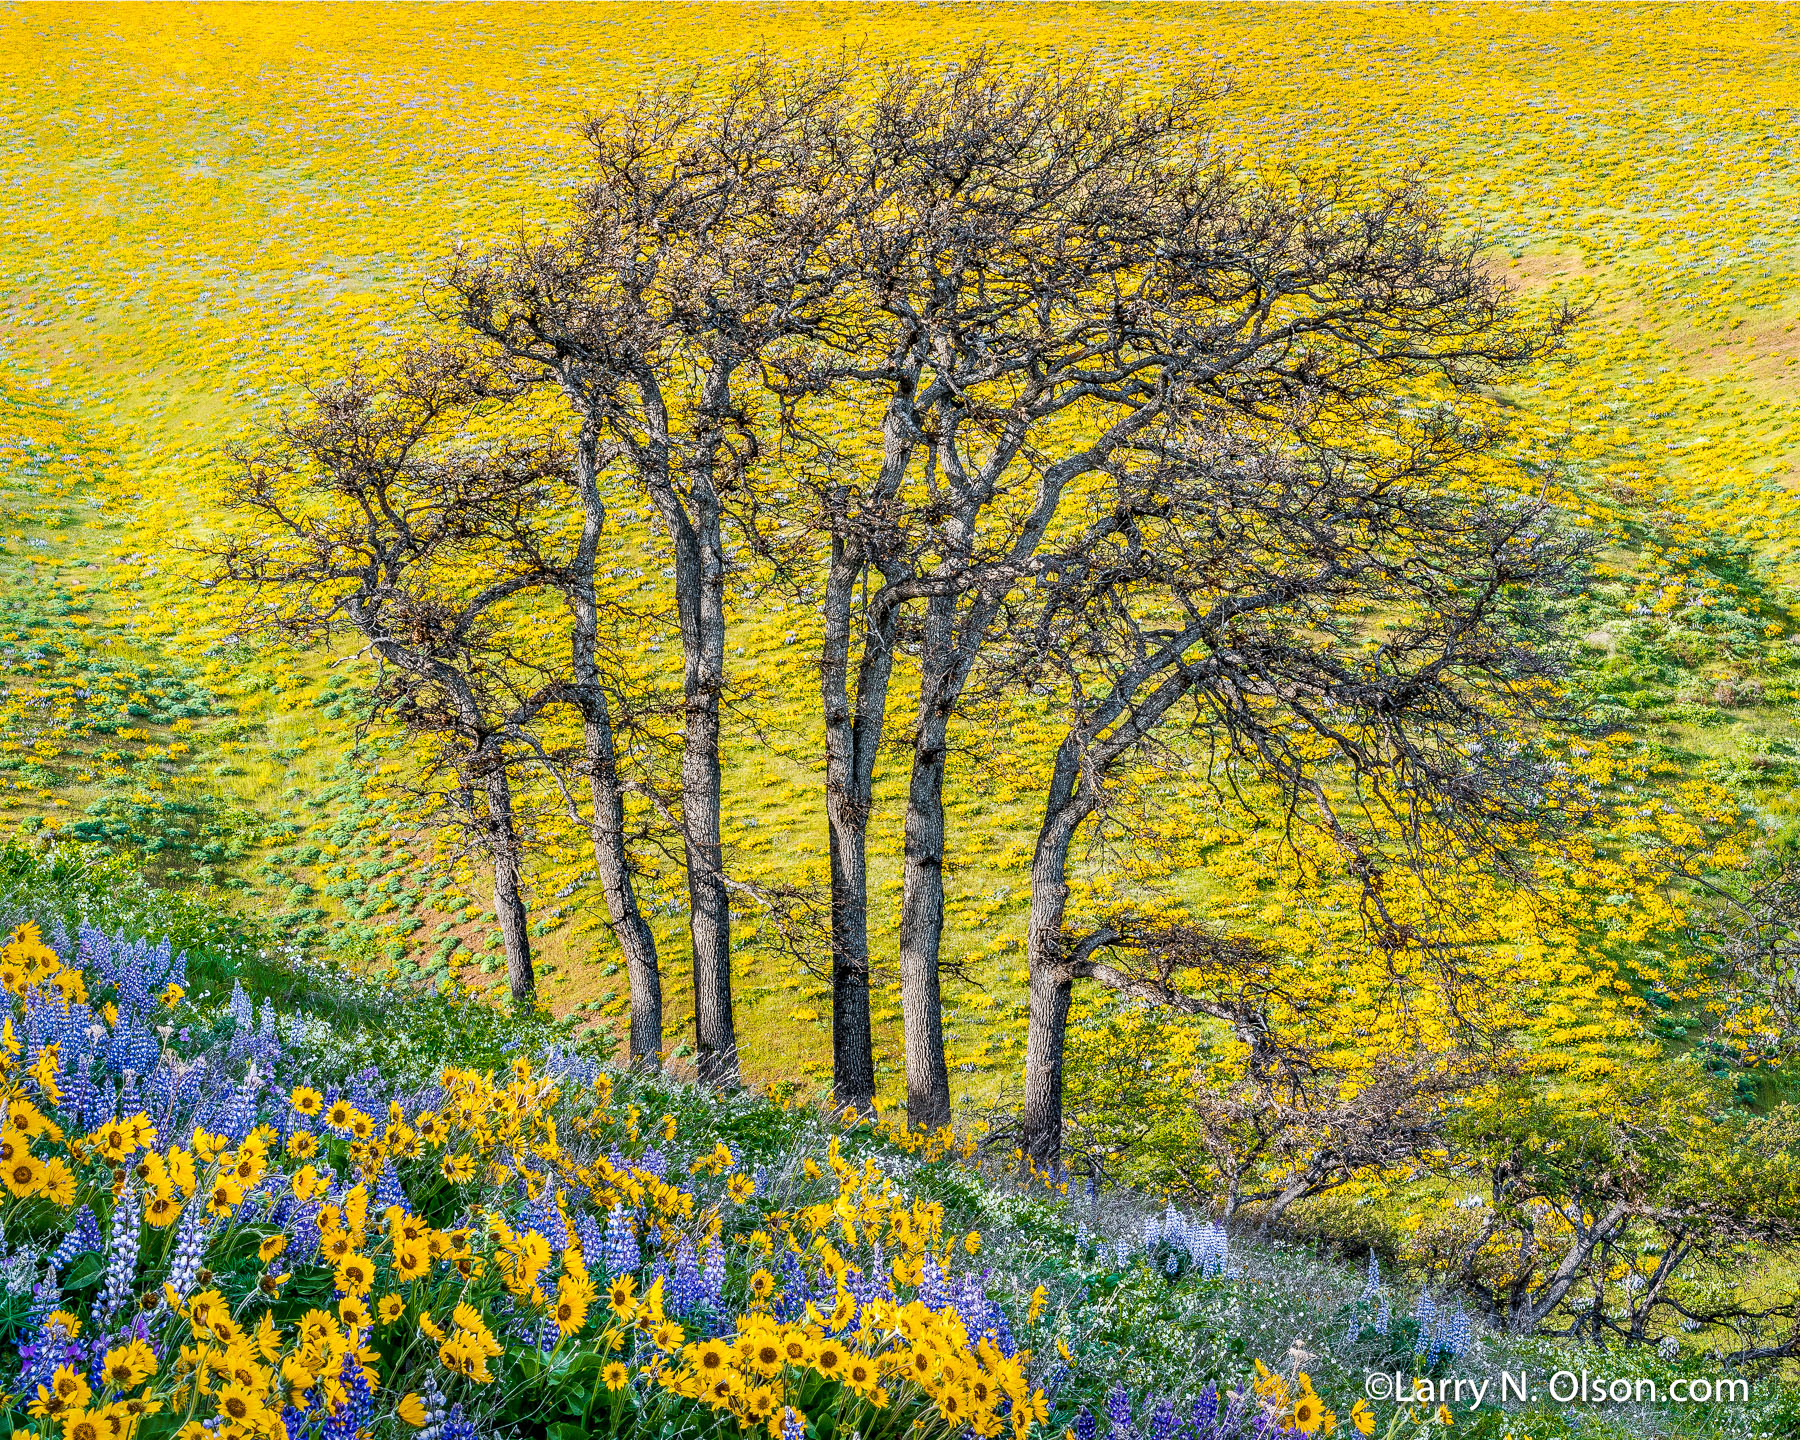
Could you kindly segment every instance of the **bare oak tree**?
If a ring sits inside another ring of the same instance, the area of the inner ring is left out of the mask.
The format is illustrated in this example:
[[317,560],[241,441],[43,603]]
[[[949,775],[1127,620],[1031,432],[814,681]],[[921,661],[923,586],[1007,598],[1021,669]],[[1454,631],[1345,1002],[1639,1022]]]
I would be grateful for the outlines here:
[[[1358,880],[1374,944],[1420,943],[1387,915],[1380,870],[1449,847],[1505,867],[1538,816],[1543,773],[1512,728],[1547,707],[1555,664],[1555,607],[1580,575],[1581,545],[1556,530],[1543,504],[1515,498],[1469,499],[1430,483],[1486,437],[1442,419],[1426,426],[1407,448],[1383,457],[1312,446],[1278,450],[1241,427],[1182,425],[1120,453],[1090,528],[1036,582],[1036,621],[1015,640],[1029,673],[1054,676],[1071,718],[1055,761],[1033,862],[1024,1148],[1040,1164],[1053,1163],[1060,1145],[1062,1048],[1073,981],[1084,977],[1126,983],[1092,958],[1117,945],[1153,954],[1167,946],[1106,923],[1084,934],[1067,929],[1068,871],[1076,831],[1106,811],[1113,781],[1180,714],[1188,748],[1265,786],[1263,804],[1324,831]],[[1139,977],[1135,985],[1184,1010],[1202,1009],[1243,1024],[1228,991],[1212,997]],[[1387,620],[1378,644],[1365,629],[1370,613]]]
[[455,439],[487,399],[489,377],[448,351],[407,355],[391,376],[377,380],[360,369],[314,392],[311,414],[284,421],[265,448],[244,454],[227,502],[253,519],[255,528],[218,551],[220,577],[249,592],[241,627],[305,644],[333,642],[346,635],[362,643],[379,663],[374,705],[428,745],[425,772],[449,778],[439,797],[493,863],[495,906],[513,998],[532,1000],[534,979],[522,885],[525,845],[515,808],[515,774],[529,752],[522,735],[556,700],[560,678],[514,624],[517,609],[552,589],[540,566],[521,555],[516,539],[536,526],[545,488],[566,475],[567,457],[555,449],[527,443],[457,444]]
[[834,70],[782,75],[761,65],[731,78],[722,95],[703,94],[698,83],[644,94],[620,113],[585,127],[593,173],[562,233],[456,259],[446,279],[453,315],[491,355],[521,379],[558,387],[592,441],[596,466],[621,469],[655,506],[669,537],[684,664],[684,742],[679,813],[687,872],[700,1077],[709,1084],[734,1083],[739,1075],[731,993],[729,882],[721,842],[721,727],[730,560],[724,530],[729,496],[748,484],[763,452],[762,425],[749,406],[740,377],[776,339],[811,325],[841,276],[824,243],[841,232],[857,176],[839,165],[844,75]]
[[[857,272],[829,319],[782,350],[781,378],[794,428],[822,438],[860,414],[874,468],[854,489],[860,504],[834,501],[832,580],[827,587],[827,725],[839,728],[828,748],[834,844],[853,856],[868,818],[866,784],[894,607],[917,604],[920,686],[906,815],[900,953],[909,1119],[922,1128],[946,1124],[951,1110],[939,990],[946,840],[942,795],[951,721],[1009,599],[1058,546],[1070,501],[1124,449],[1171,417],[1216,410],[1339,433],[1427,380],[1454,388],[1484,383],[1542,353],[1546,336],[1514,323],[1502,288],[1486,277],[1470,247],[1451,240],[1418,187],[1403,183],[1362,202],[1334,181],[1255,178],[1207,149],[1205,126],[1211,95],[1191,86],[1142,102],[1084,74],[1048,71],[1010,75],[981,56],[941,73],[895,68],[862,119],[855,143],[882,158],[883,202],[843,245]],[[846,694],[845,598],[865,570],[880,580],[861,617],[867,705]],[[867,908],[853,894],[834,906],[850,929]],[[836,877],[843,888],[866,883],[852,864]],[[839,948],[854,961],[867,947],[848,934]]]

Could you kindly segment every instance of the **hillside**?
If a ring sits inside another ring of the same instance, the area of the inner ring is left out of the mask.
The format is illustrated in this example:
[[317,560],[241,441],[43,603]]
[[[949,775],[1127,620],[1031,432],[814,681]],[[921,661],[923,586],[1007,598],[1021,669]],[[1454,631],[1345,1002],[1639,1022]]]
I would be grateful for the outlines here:
[[[1635,10],[1626,21],[1578,8],[1320,12],[1298,27],[1271,13],[1065,7],[946,12],[924,27],[886,10],[752,11],[544,12],[527,24],[490,12],[373,11],[350,30],[304,12],[140,13],[96,29],[86,13],[42,8],[5,18],[11,161],[34,200],[0,247],[10,297],[3,385],[11,432],[1,579],[8,651],[4,811],[9,822],[131,847],[166,876],[281,912],[297,941],[414,972],[492,973],[484,889],[466,865],[429,866],[371,747],[352,765],[356,669],[224,645],[225,607],[190,548],[213,537],[225,454],[360,345],[414,326],[421,286],[456,237],[490,236],[547,213],[582,163],[568,127],[658,70],[767,49],[783,57],[857,44],[877,56],[989,43],[1023,57],[1079,42],[1115,72],[1143,79],[1192,63],[1221,66],[1233,87],[1217,118],[1220,142],[1369,178],[1417,168],[1457,224],[1486,236],[1493,263],[1535,301],[1567,296],[1592,307],[1568,363],[1515,396],[1548,486],[1608,542],[1582,622],[1597,714],[1656,747],[1665,787],[1709,777],[1775,821],[1791,795],[1796,463],[1792,17],[1773,7]],[[979,1095],[1012,1066],[1020,1042],[1013,1008],[1034,787],[981,778],[1038,764],[1030,716],[966,728],[953,757],[951,823],[967,843],[949,882],[949,953],[973,962],[957,1000],[950,1058]],[[728,863],[748,881],[819,882],[825,869],[815,705],[783,677],[812,623],[804,606],[773,596],[737,619],[732,666],[765,744],[728,776]],[[537,938],[553,1005],[607,1021],[623,1009],[622,980],[578,846],[549,854],[535,882]],[[822,1075],[827,1011],[820,982],[793,970],[747,909],[739,982],[747,1068],[768,1080]],[[1240,915],[1179,859],[1195,839],[1178,827],[1165,848],[1105,883]],[[902,768],[878,779],[872,944],[891,948]],[[679,874],[648,858],[647,905],[667,954],[681,952]],[[660,575],[653,550],[615,578],[654,602]],[[882,1057],[898,1053],[898,1008],[891,996],[875,1012]],[[682,1021],[681,965],[671,965],[670,1031]],[[792,1045],[793,1023],[816,1026],[816,1044]],[[1648,949],[1682,942],[1662,931],[1635,937]]]
[[[1261,1243],[1125,1192],[1091,1196],[1011,1178],[936,1139],[610,1071],[542,1022],[507,1018],[464,994],[396,1001],[352,974],[284,959],[241,921],[149,885],[125,863],[0,851],[0,972],[9,1045],[0,1055],[7,1152],[0,1173],[0,1434],[136,1440],[202,1436],[645,1437],[1007,1434],[1285,1440],[1316,1434],[1715,1437],[1767,1440],[1793,1432],[1800,1396],[1766,1374],[1713,1402],[1716,1361],[1490,1333],[1374,1257],[1350,1263],[1297,1243]],[[1445,1408],[1363,1398],[1367,1375],[1431,1386]],[[1626,1399],[1569,1406],[1563,1391],[1577,1383]]]

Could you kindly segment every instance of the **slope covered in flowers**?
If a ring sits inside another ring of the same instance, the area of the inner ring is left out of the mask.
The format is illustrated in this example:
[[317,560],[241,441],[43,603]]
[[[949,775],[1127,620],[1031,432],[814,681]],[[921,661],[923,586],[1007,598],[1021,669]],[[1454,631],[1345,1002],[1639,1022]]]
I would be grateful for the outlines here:
[[[1793,166],[1796,20],[1781,7],[1459,7],[1306,10],[1044,7],[951,9],[616,7],[600,10],[358,9],[354,23],[303,10],[16,10],[0,18],[10,165],[26,195],[0,248],[8,298],[0,398],[7,420],[0,633],[6,659],[0,798],[8,818],[136,848],[183,881],[238,885],[282,912],[294,936],[418,976],[489,967],[479,878],[454,863],[425,867],[377,745],[346,763],[356,711],[350,670],[225,645],[228,614],[190,548],[215,535],[224,453],[359,344],[379,344],[416,324],[421,286],[450,244],[548,220],[581,166],[571,124],[668,68],[861,47],[874,59],[988,46],[1025,59],[1078,49],[1137,84],[1196,66],[1224,75],[1220,143],[1366,179],[1417,169],[1459,225],[1488,237],[1493,263],[1535,298],[1569,297],[1593,307],[1568,359],[1517,396],[1527,458],[1549,492],[1609,542],[1583,622],[1595,712],[1625,729],[1574,762],[1598,784],[1638,797],[1572,866],[1566,906],[1549,927],[1505,916],[1518,1003],[1577,1078],[1599,1076],[1650,1046],[1636,992],[1649,986],[1705,1003],[1681,953],[1681,908],[1658,893],[1656,861],[1743,807],[1778,817],[1792,805],[1795,624],[1785,589],[1800,549]],[[1053,725],[1026,707],[960,735],[951,790],[950,950],[972,964],[949,1035],[952,1062],[973,1076],[1010,1070],[1021,1044],[1016,965],[1035,790]],[[1217,815],[1173,777],[1149,842],[1085,884],[1091,905],[1128,897],[1266,928],[1351,996],[1368,985],[1342,948],[1349,916],[1320,901],[1261,836]],[[818,881],[825,871],[813,706],[781,681],[815,622],[807,605],[766,601],[737,618],[733,674],[763,725],[751,757],[731,766],[730,866],[747,880]],[[557,1005],[610,1020],[624,996],[577,836],[545,847],[534,911]],[[818,1073],[826,1045],[793,1045],[793,1027],[824,1026],[823,990],[744,917],[745,1064],[768,1077]],[[669,954],[680,951],[680,874],[651,857],[645,897]],[[891,900],[901,841],[891,803],[876,820],[875,881]],[[620,593],[661,594],[654,551],[616,566]],[[878,1007],[878,1044],[898,1052],[898,1008]],[[891,904],[877,903],[876,947],[891,946]],[[671,966],[672,1023],[681,1020],[680,966]]]
[[[766,1436],[773,1440],[949,1436],[1275,1440],[1353,1432],[1409,1440],[1455,1434],[1773,1436],[1790,1432],[1800,1397],[1764,1378],[1751,1405],[1642,1410],[1618,1417],[1496,1403],[1492,1376],[1503,1367],[1571,1365],[1658,1384],[1707,1372],[1663,1357],[1576,1351],[1482,1334],[1461,1307],[1395,1286],[1373,1256],[1354,1269],[1280,1246],[1260,1250],[1197,1218],[983,1176],[948,1136],[919,1137],[608,1071],[558,1035],[490,1024],[490,1008],[453,994],[426,1002],[444,1032],[423,1050],[386,1034],[379,1064],[352,1037],[361,983],[337,973],[286,970],[277,956],[112,869],[39,862],[10,867],[0,923],[0,1433],[54,1440],[292,1440]],[[1371,1404],[1357,1394],[1369,1369],[1482,1385],[1484,1399],[1453,1414]],[[135,933],[158,913],[181,933],[205,937],[195,954]],[[235,945],[228,994],[218,962]]]
[[[345,1066],[327,1026],[252,1000],[238,981],[225,1005],[194,1004],[184,952],[85,925],[71,938],[56,919],[14,924],[0,949],[0,1226],[10,1352],[0,1364],[0,1431],[87,1440],[136,1437],[424,1435],[769,1434],[777,1437],[954,1433],[1027,1436],[1095,1429],[1077,1356],[1097,1314],[1062,1277],[993,1271],[954,1203],[922,1194],[920,1182],[945,1184],[944,1144],[860,1129],[793,1143],[806,1127],[765,1106],[730,1107],[625,1081],[562,1046],[516,1055],[500,1073],[445,1062],[427,1072]],[[1262,1369],[1218,1405],[1219,1384],[1197,1391],[1181,1428],[1201,1440],[1330,1426],[1312,1383]],[[1172,1217],[1151,1257],[1121,1242],[1108,1267],[1168,1256],[1168,1270],[1218,1271],[1224,1232]]]

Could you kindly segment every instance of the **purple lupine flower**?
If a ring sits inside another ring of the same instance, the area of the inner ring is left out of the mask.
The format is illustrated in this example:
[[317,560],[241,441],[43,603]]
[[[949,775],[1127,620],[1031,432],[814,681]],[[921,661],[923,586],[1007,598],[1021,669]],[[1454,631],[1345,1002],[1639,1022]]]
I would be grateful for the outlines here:
[[328,1416],[320,1432],[321,1440],[356,1440],[373,1416],[374,1397],[361,1365],[354,1356],[346,1356],[338,1378],[345,1394],[334,1412]]
[[576,1239],[580,1246],[584,1260],[590,1269],[604,1269],[604,1238],[600,1227],[586,1210],[580,1210],[575,1215],[572,1222]]
[[1150,1440],[1171,1440],[1177,1425],[1176,1414],[1172,1402],[1165,1399],[1157,1404],[1152,1414],[1149,1433]]
[[1078,1412],[1072,1427],[1077,1440],[1095,1440],[1098,1424],[1096,1417],[1085,1407]]
[[446,1415],[445,1408],[446,1397],[433,1371],[427,1370],[422,1384],[420,1393],[425,1413],[425,1423],[417,1433],[415,1440],[441,1440]]
[[923,1259],[917,1298],[930,1309],[941,1310],[947,1302],[942,1273],[934,1256],[928,1252]]
[[444,1423],[440,1440],[480,1440],[480,1433],[474,1424],[464,1416],[462,1404],[459,1402],[451,1407]]
[[782,1440],[805,1440],[805,1427],[800,1415],[790,1407],[784,1407],[782,1431]]
[[725,1254],[717,1238],[710,1243],[702,1275],[702,1282],[706,1303],[715,1309],[721,1307],[726,1275]]
[[1429,1292],[1422,1292],[1414,1315],[1418,1326],[1413,1352],[1415,1356],[1424,1356],[1428,1350],[1433,1350],[1435,1359],[1436,1304]]
[[135,1185],[128,1182],[121,1191],[115,1204],[106,1253],[107,1265],[105,1285],[96,1306],[96,1316],[109,1320],[131,1295],[137,1266],[141,1226]]
[[677,1314],[686,1314],[695,1308],[702,1296],[702,1283],[693,1245],[688,1237],[682,1236],[668,1291],[673,1308]]
[[1251,1408],[1253,1392],[1248,1388],[1233,1390],[1224,1413],[1216,1423],[1215,1435],[1221,1439],[1238,1435]]
[[51,1268],[58,1270],[65,1269],[78,1255],[101,1248],[102,1240],[97,1221],[90,1206],[83,1205],[77,1214],[69,1231],[50,1257]]
[[642,1262],[637,1242],[626,1214],[624,1204],[614,1204],[608,1216],[604,1254],[605,1273],[615,1276],[638,1269]]
[[1108,1398],[1107,1410],[1110,1427],[1109,1435],[1121,1437],[1136,1437],[1136,1432],[1132,1422],[1132,1411],[1129,1397],[1123,1386],[1116,1386]]
[[175,1242],[167,1281],[179,1298],[185,1298],[197,1284],[209,1238],[207,1217],[197,1199],[188,1204],[182,1215]]
[[408,1210],[406,1193],[391,1159],[385,1162],[377,1183],[374,1200],[376,1214],[385,1214],[388,1208],[397,1207],[404,1211]]
[[1196,1440],[1210,1440],[1218,1418],[1218,1391],[1216,1382],[1209,1381],[1192,1403],[1189,1422]]

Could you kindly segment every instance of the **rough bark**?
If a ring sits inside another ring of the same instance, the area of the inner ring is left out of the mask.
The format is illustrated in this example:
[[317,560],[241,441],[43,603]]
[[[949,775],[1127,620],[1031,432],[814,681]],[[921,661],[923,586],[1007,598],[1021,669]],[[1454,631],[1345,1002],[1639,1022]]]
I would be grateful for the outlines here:
[[821,677],[826,739],[826,806],[830,852],[833,1022],[833,1093],[835,1106],[846,1113],[867,1113],[873,1109],[875,1086],[870,1009],[866,837],[872,808],[875,762],[882,737],[898,610],[889,607],[865,629],[854,698],[849,681],[855,590],[867,573],[858,544],[836,536],[826,582]]
[[521,849],[514,820],[510,784],[503,769],[496,769],[485,777],[483,784],[488,811],[488,836],[494,869],[494,898],[496,917],[501,933],[511,995],[516,1003],[529,1004],[534,999],[535,981],[528,931],[527,912],[521,893]]
[[1616,1235],[1630,1214],[1631,1206],[1623,1201],[1614,1204],[1605,1214],[1591,1224],[1576,1223],[1576,1237],[1556,1269],[1542,1286],[1517,1298],[1510,1318],[1513,1329],[1521,1334],[1533,1331],[1557,1308],[1581,1276],[1594,1249]]
[[584,712],[584,760],[590,776],[591,808],[590,828],[597,869],[613,930],[625,959],[630,993],[630,1062],[635,1069],[660,1069],[662,1045],[662,997],[659,963],[655,939],[635,895],[634,872],[625,841],[623,790],[617,766],[609,706],[605,693],[597,688]]
[[1075,742],[1066,738],[1057,754],[1047,798],[1046,817],[1035,846],[1031,874],[1031,905],[1028,923],[1029,1002],[1021,1144],[1027,1157],[1041,1169],[1052,1167],[1060,1157],[1063,1126],[1063,1082],[1067,1019],[1072,998],[1073,978],[1065,966],[1064,925],[1068,893],[1067,868],[1070,844],[1082,816],[1076,796],[1078,765]]
[[943,933],[945,825],[942,795],[950,711],[952,706],[950,649],[954,612],[954,597],[934,597],[927,603],[924,673],[904,833],[903,887],[900,938],[900,963],[909,1126],[918,1130],[934,1130],[950,1123],[951,1105],[943,1035],[939,960]]
[[654,935],[643,915],[635,892],[634,869],[626,844],[623,784],[619,772],[610,704],[599,669],[599,615],[595,567],[606,516],[598,482],[597,437],[591,427],[584,429],[575,453],[574,480],[583,516],[582,534],[568,580],[568,599],[572,613],[571,646],[575,701],[583,720],[583,769],[589,777],[590,805],[588,828],[611,927],[625,960],[630,994],[630,1062],[635,1069],[660,1069],[662,1042],[662,1000],[659,963]]
[[721,524],[722,510],[713,472],[715,449],[706,428],[728,407],[731,370],[727,361],[717,361],[703,391],[701,452],[691,486],[692,552],[685,568],[677,566],[684,652],[684,743],[682,769],[683,821],[688,875],[699,1079],[714,1086],[736,1084],[739,1072],[731,994],[730,915],[722,849],[720,731],[720,704],[725,682],[725,559]]
[[[906,367],[916,371],[918,360],[913,355],[902,363],[902,380],[887,409],[882,467],[871,490],[857,506],[847,483],[834,483],[826,493],[823,508],[832,539],[822,607],[824,630],[820,661],[826,757],[825,802],[830,846],[834,1105],[847,1114],[873,1111],[875,1080],[869,987],[867,832],[873,809],[873,782],[884,730],[900,613],[894,590],[884,582],[871,603],[868,592],[872,571],[886,579],[890,567],[900,579],[908,573],[905,536],[889,511],[906,474],[918,435],[911,413],[912,389]],[[860,650],[852,688],[852,649],[858,626],[857,591],[862,590]]]

